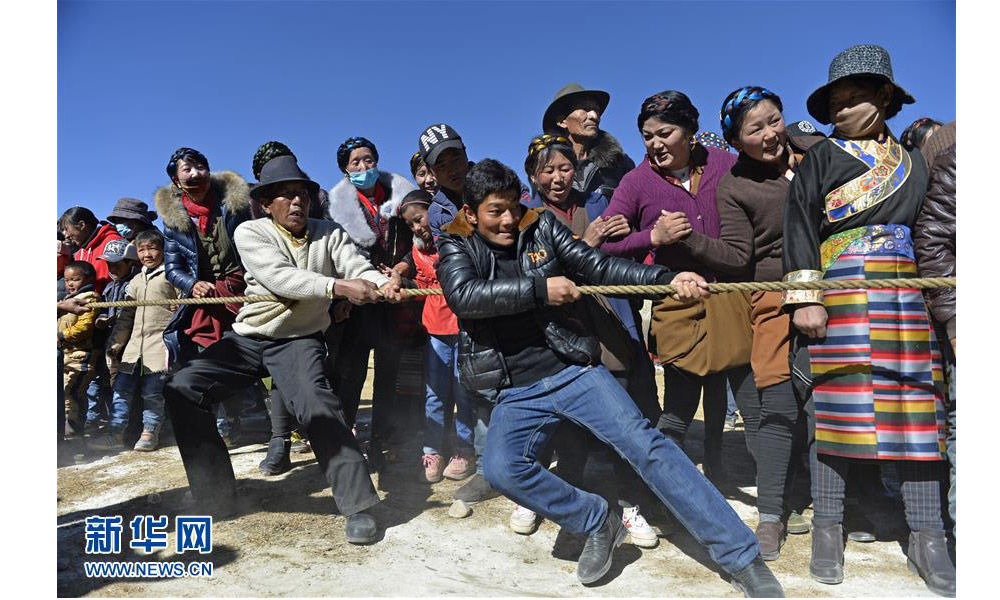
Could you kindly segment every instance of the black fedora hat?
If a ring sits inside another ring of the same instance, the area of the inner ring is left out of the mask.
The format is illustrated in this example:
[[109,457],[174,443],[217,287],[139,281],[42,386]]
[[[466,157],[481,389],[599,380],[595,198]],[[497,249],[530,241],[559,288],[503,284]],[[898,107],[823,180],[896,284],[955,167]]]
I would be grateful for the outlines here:
[[571,83],[558,90],[545,112],[542,121],[543,132],[550,132],[557,129],[556,122],[570,112],[573,105],[585,99],[593,100],[599,107],[599,111],[602,115],[610,100],[610,94],[601,90],[587,90],[577,83]]
[[276,185],[287,182],[301,182],[307,184],[312,198],[318,199],[319,184],[313,181],[298,167],[296,157],[292,155],[282,155],[271,159],[261,167],[259,180],[260,182],[251,188],[250,194],[253,199],[261,201],[263,195],[266,190]]
[[[828,82],[813,92],[807,100],[807,111],[822,124],[829,124],[829,92],[833,84],[845,78],[858,75],[878,76],[894,86],[894,96],[890,106],[889,118],[894,115],[902,104],[911,104],[916,101],[907,91],[894,82],[890,56],[887,50],[878,45],[866,44],[851,47],[839,53],[832,61],[829,67]],[[894,105],[896,110],[891,110]]]

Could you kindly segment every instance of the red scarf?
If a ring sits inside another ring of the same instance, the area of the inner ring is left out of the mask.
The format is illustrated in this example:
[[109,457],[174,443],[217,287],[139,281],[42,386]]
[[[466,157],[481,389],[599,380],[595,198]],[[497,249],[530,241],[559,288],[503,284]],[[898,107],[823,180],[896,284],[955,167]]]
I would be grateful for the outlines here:
[[385,191],[380,184],[376,184],[374,196],[374,205],[368,199],[361,190],[357,190],[357,196],[363,208],[364,215],[369,226],[375,234],[381,246],[384,243],[383,236],[387,223],[386,219],[379,213],[379,208],[385,199]]
[[215,197],[211,190],[209,191],[200,203],[191,198],[186,192],[182,192],[182,201],[185,208],[189,215],[193,218],[197,218],[197,226],[202,235],[207,235],[208,229],[211,222],[212,210],[215,204]]

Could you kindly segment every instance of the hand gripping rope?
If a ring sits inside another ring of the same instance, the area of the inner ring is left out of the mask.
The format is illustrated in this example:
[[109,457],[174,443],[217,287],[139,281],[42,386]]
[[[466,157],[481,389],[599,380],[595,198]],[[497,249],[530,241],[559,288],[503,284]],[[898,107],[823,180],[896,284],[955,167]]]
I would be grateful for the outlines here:
[[[956,287],[956,279],[952,277],[916,278],[863,280],[826,280],[806,282],[741,282],[708,284],[708,290],[713,293],[740,291],[771,291],[857,289],[927,289]],[[253,303],[260,302],[282,302],[281,298],[271,294],[263,295],[202,298],[162,299],[140,301],[130,300],[88,303],[86,307],[90,309],[107,308],[129,308],[143,306],[162,306]],[[577,288],[583,294],[634,295],[668,295],[676,292],[674,285],[582,285]],[[441,288],[407,289],[400,290],[404,300],[442,294]]]

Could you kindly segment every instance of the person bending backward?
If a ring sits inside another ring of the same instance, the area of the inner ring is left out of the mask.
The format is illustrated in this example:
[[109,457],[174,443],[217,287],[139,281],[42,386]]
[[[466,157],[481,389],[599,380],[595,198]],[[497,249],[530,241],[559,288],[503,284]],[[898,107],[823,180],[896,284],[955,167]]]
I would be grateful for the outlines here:
[[607,255],[579,240],[549,212],[525,208],[519,201],[521,184],[515,172],[495,160],[485,159],[469,169],[464,188],[462,210],[439,240],[440,261],[437,272],[446,300],[459,319],[459,360],[462,383],[469,390],[495,403],[485,456],[485,478],[501,493],[574,533],[588,535],[578,566],[578,579],[586,585],[602,578],[611,566],[613,550],[624,541],[626,530],[603,498],[569,485],[539,463],[537,457],[561,422],[569,419],[593,433],[626,460],[734,581],[735,586],[752,595],[784,595],[780,585],[760,558],[756,539],[716,489],[699,472],[676,445],[650,425],[623,388],[600,362],[599,342],[574,319],[568,305],[582,297],[572,278],[590,284],[641,285],[672,283],[678,287],[678,297],[692,299],[707,296],[705,279],[694,273],[675,274],[660,266],[646,266]]
[[[797,330],[807,336],[814,411],[815,451],[811,467],[814,510],[810,575],[828,585],[842,582],[844,575],[843,513],[845,479],[856,461],[893,461],[898,467],[906,519],[911,531],[907,553],[908,563],[932,591],[946,596],[955,594],[955,568],[950,559],[942,519],[940,489],[945,445],[941,355],[920,290],[905,289],[786,292],[785,305]],[[835,126],[830,138],[809,148],[790,187],[783,228],[786,281],[901,278],[917,277],[911,232],[927,190],[927,171],[919,150],[905,151],[885,123],[914,98],[893,81],[889,53],[877,45],[860,45],[839,53],[829,65],[829,81],[811,94],[806,104],[812,117]]]
[[[258,465],[258,470],[265,476],[279,475],[291,469],[290,452],[293,429],[297,425],[281,397],[281,392],[272,382],[269,409],[272,432],[266,456]],[[269,161],[279,156],[294,156],[290,149],[280,141],[270,140],[258,147],[252,159],[252,174],[259,183],[262,168]],[[319,189],[317,198],[310,198],[308,217],[314,219],[325,219],[330,202],[324,190]],[[331,318],[335,323],[343,320],[350,311],[351,304],[346,299],[331,304]],[[253,218],[267,217],[259,201],[251,198],[250,205]],[[331,349],[328,337],[328,363],[331,355],[335,354],[335,348]],[[331,326],[328,333],[335,328]]]
[[399,282],[383,276],[363,257],[344,230],[335,223],[307,218],[309,203],[320,188],[300,171],[293,156],[277,156],[262,167],[260,182],[251,192],[269,217],[245,222],[236,229],[235,242],[246,267],[247,293],[253,295],[275,294],[281,301],[244,304],[231,331],[167,380],[163,391],[193,495],[208,511],[229,512],[234,508],[236,493],[233,469],[224,444],[214,425],[212,406],[227,388],[244,386],[269,373],[282,392],[282,400],[306,430],[319,465],[331,486],[338,511],[346,517],[346,538],[349,543],[370,543],[376,539],[375,519],[365,511],[379,502],[365,461],[346,422],[340,400],[332,390],[324,368],[326,353],[323,333],[330,323],[329,306],[331,298],[344,297],[357,304],[370,303],[382,297],[399,301]]
[[[684,93],[668,90],[644,99],[636,122],[646,147],[646,158],[621,180],[603,216],[624,215],[633,231],[621,239],[605,241],[602,251],[640,261],[650,259],[673,270],[694,271],[713,281],[722,276],[711,264],[715,249],[697,243],[706,238],[716,240],[720,234],[720,221],[716,201],[716,187],[722,176],[730,170],[737,158],[729,152],[702,146],[693,138],[698,129],[698,112]],[[667,297],[653,304],[651,331],[655,337],[655,348],[664,367],[664,411],[657,426],[681,445],[702,397],[705,426],[703,470],[711,480],[723,479],[722,436],[727,405],[726,380],[744,380],[750,357],[749,303],[747,295],[734,292],[680,303]]]

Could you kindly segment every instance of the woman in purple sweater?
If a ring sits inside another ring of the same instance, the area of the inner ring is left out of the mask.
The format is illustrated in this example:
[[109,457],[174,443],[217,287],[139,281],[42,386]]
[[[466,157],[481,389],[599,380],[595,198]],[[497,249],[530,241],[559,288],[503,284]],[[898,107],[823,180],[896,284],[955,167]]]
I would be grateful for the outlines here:
[[[737,161],[733,154],[698,144],[693,137],[698,130],[698,112],[684,93],[666,90],[644,100],[637,120],[647,153],[640,165],[624,176],[603,216],[625,215],[634,231],[618,241],[607,241],[601,248],[610,254],[629,257],[642,262],[652,262],[680,270],[697,272],[710,281],[718,280],[718,274],[708,267],[706,257],[686,241],[695,232],[713,239],[720,236],[720,220],[715,198],[717,182]],[[703,389],[706,430],[703,469],[708,477],[719,480],[723,475],[721,457],[723,424],[726,410],[726,377],[734,368],[744,371],[749,360],[749,328],[716,328],[708,335],[708,326],[719,313],[743,302],[746,297],[730,298],[720,294],[704,302],[682,303],[667,299],[654,305],[652,330],[656,340],[656,351],[664,365],[665,407],[657,427],[680,445],[695,414]],[[747,348],[745,359],[732,353],[734,348]]]

